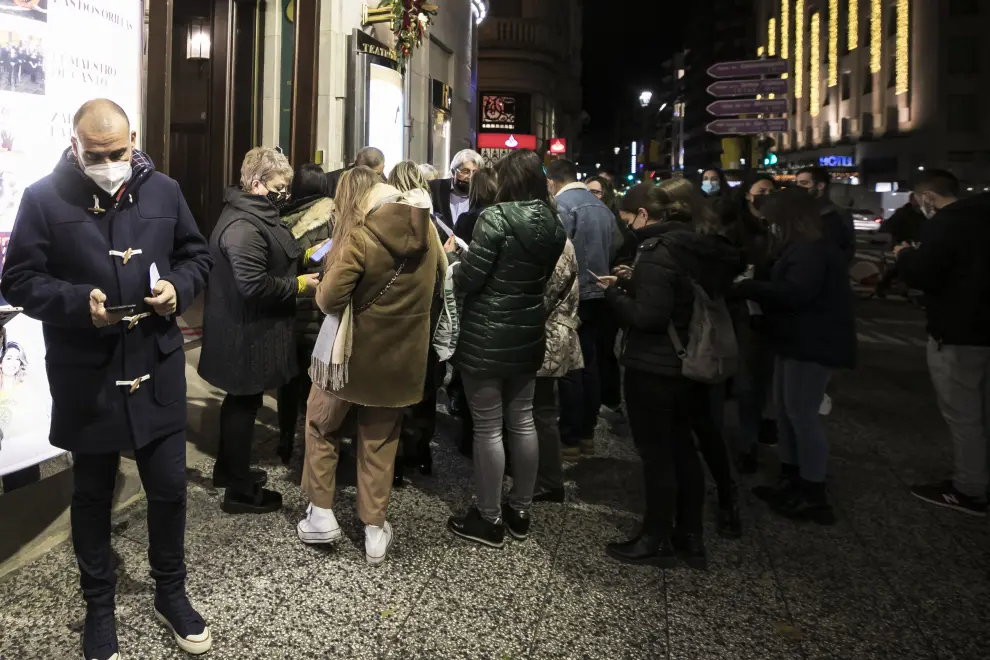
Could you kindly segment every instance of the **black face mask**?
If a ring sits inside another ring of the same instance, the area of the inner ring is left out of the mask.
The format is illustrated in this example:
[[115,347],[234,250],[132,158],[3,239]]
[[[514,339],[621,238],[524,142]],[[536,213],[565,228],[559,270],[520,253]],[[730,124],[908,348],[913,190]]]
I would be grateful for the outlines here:
[[468,194],[470,189],[470,181],[461,181],[455,177],[453,183],[453,189],[457,192],[463,195]]
[[280,211],[289,203],[289,195],[285,192],[281,192],[269,191],[266,196],[269,202],[274,206],[276,210]]
[[754,195],[753,198],[752,205],[756,210],[761,211],[769,200],[770,195],[759,194],[761,195]]

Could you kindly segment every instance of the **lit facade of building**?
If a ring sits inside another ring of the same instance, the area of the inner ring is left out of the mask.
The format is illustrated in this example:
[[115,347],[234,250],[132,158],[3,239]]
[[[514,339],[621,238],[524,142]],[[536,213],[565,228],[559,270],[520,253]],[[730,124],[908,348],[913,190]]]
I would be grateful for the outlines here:
[[550,152],[553,138],[562,138],[566,149],[561,155],[573,158],[577,151],[583,110],[581,79],[582,13],[580,0],[490,0],[489,13],[479,30],[478,101],[479,112],[478,129],[481,134],[522,134],[535,137],[537,152]]
[[990,186],[990,113],[980,111],[990,105],[990,89],[983,83],[990,68],[990,3],[971,0],[757,0],[758,39],[753,52],[777,53],[789,62],[790,132],[774,135],[780,166],[790,170],[802,165],[840,163],[847,166],[833,167],[837,177],[875,187],[875,183],[907,182],[920,167],[949,169],[971,186]]

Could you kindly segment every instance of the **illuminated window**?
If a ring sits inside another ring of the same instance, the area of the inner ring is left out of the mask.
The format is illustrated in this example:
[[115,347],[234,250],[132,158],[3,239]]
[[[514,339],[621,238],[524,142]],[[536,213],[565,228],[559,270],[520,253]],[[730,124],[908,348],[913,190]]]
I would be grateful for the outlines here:
[[794,32],[795,40],[794,90],[795,98],[803,98],[804,68],[804,0],[796,0],[795,7],[795,28]]
[[848,0],[848,15],[847,38],[848,51],[855,50],[858,46],[859,24],[859,9],[858,0]]
[[818,117],[820,110],[820,62],[821,58],[820,49],[820,13],[816,12],[811,16],[810,49],[810,79],[809,83],[810,87],[810,114],[814,117]]
[[870,68],[871,72],[876,73],[880,72],[882,67],[881,54],[882,56],[882,40],[883,34],[882,30],[883,0],[871,0],[870,37]]
[[781,40],[780,45],[781,57],[787,60],[789,56],[790,22],[790,0],[781,0],[781,10],[780,23]]
[[904,94],[909,91],[910,65],[909,59],[910,55],[910,31],[909,0],[898,0],[896,39],[896,95]]
[[771,58],[776,56],[776,26],[777,28],[776,18],[770,18],[768,22],[768,29],[767,33],[768,43],[768,54]]
[[839,5],[838,0],[829,0],[829,30],[828,53],[829,62],[828,85],[829,88],[834,87],[838,84],[838,35]]

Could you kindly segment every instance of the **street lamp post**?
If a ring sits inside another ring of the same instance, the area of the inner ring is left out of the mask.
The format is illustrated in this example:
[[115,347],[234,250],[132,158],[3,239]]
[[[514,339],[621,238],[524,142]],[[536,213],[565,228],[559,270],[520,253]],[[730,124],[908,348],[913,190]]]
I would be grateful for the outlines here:
[[[639,98],[641,106],[644,110],[644,124],[643,128],[645,136],[644,145],[642,152],[644,164],[648,164],[650,162],[649,158],[651,142],[650,125],[650,117],[649,106],[653,96],[653,91],[645,90],[640,93]],[[638,174],[638,170],[634,168],[634,175]]]

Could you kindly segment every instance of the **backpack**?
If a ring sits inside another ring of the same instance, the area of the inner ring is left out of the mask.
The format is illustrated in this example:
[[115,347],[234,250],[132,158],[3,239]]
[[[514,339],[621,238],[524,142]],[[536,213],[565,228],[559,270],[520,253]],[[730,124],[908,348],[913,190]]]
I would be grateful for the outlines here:
[[691,380],[708,384],[715,384],[724,382],[737,373],[739,353],[731,315],[723,297],[712,299],[698,282],[690,280],[694,295],[693,309],[689,327],[689,341],[685,348],[672,321],[668,326],[668,334],[676,352],[682,363],[682,375]]
[[455,352],[460,332],[460,320],[462,301],[461,297],[455,295],[453,279],[454,269],[460,266],[460,262],[455,262],[447,268],[440,295],[442,299],[438,322],[432,336],[432,345],[441,362],[449,360]]

